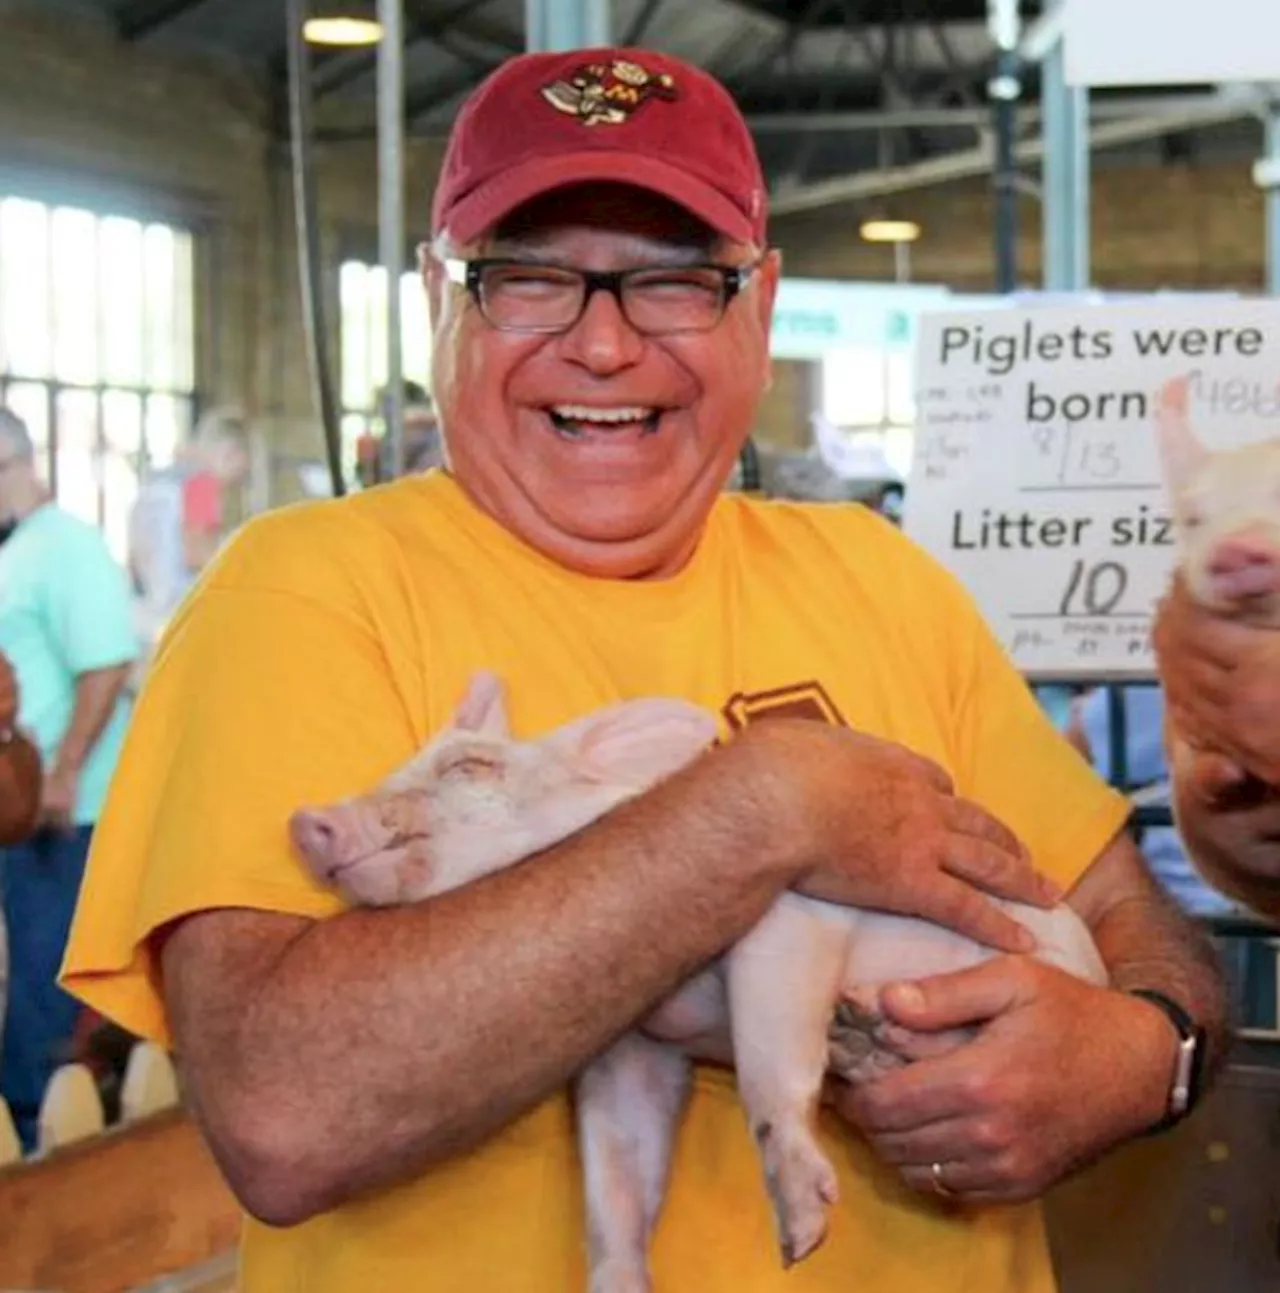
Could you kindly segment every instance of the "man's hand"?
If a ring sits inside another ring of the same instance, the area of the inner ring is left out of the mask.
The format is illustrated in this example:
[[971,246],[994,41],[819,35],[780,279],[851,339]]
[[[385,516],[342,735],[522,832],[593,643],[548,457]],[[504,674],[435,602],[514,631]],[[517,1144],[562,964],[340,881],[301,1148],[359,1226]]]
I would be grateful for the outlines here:
[[74,828],[74,814],[78,791],[79,777],[76,770],[68,767],[55,767],[46,776],[42,786],[40,818],[42,823],[56,830],[69,831]]
[[1003,951],[1030,951],[1034,943],[1027,931],[987,899],[987,893],[1048,908],[1062,896],[1058,888],[1032,868],[1026,850],[1006,827],[977,805],[956,797],[949,777],[938,765],[894,743],[818,722],[773,720],[752,729],[738,743],[751,749],[755,763],[745,774],[758,776],[764,795],[773,790],[774,808],[790,822],[808,862],[795,887],[815,898],[928,918]]
[[1171,723],[1178,736],[1196,749],[1222,754],[1243,770],[1272,785],[1280,785],[1280,631],[1244,622],[1204,608],[1192,598],[1180,576],[1160,604],[1152,633]]
[[1173,732],[1170,742],[1170,760],[1175,786],[1176,819],[1193,862],[1213,886],[1272,920],[1280,919],[1280,790],[1242,771],[1236,764],[1220,755],[1195,750]]
[[1177,1036],[1169,1021],[1153,1005],[1123,993],[1103,989],[1040,962],[1020,957],[1000,957],[968,970],[885,988],[881,1003],[895,1023],[925,1032],[978,1023],[976,1038],[938,1058],[924,1059],[857,1088],[842,1087],[835,1095],[835,1107],[863,1131],[883,1160],[898,1167],[906,1183],[925,1192],[944,1190],[971,1204],[1009,1203],[1037,1197],[1058,1180],[1124,1138],[1151,1127],[1163,1115],[1175,1061]]

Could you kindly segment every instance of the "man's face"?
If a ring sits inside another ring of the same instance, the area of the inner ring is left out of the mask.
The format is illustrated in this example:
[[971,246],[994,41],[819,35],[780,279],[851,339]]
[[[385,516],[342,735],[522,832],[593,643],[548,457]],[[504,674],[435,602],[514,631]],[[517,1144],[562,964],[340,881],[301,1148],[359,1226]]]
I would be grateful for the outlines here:
[[250,468],[249,454],[246,446],[237,440],[227,438],[217,443],[211,455],[211,468],[215,475],[225,484],[234,486],[241,483],[247,478]]
[[[464,289],[449,282],[434,259],[427,266],[432,308],[434,386],[451,469],[463,485],[507,528],[567,567],[609,577],[660,576],[674,572],[690,555],[708,510],[725,482],[748,432],[768,376],[769,326],[778,273],[777,255],[770,254],[710,332],[643,336],[629,325],[614,295],[594,292],[576,326],[555,335],[501,332],[488,324]],[[505,256],[594,271],[698,264],[747,265],[758,254],[751,248],[723,244],[677,206],[644,191],[611,184],[560,191],[527,206],[481,247],[465,249],[467,256]],[[574,424],[573,411],[590,419]]]

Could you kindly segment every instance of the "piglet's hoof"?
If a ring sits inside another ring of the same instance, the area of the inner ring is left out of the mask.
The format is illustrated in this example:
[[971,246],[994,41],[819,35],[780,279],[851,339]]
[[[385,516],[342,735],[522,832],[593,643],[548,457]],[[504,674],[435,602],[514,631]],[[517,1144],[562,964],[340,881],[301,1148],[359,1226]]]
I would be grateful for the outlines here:
[[903,1067],[907,1060],[892,1048],[890,1037],[896,1030],[888,1024],[879,1009],[873,992],[856,992],[837,1005],[828,1033],[829,1049],[828,1070],[851,1084],[868,1082],[887,1072]]
[[789,1131],[763,1123],[755,1131],[764,1164],[766,1183],[774,1211],[783,1267],[788,1268],[811,1254],[825,1239],[827,1231],[827,1207],[838,1199],[838,1184],[834,1170],[805,1127]]

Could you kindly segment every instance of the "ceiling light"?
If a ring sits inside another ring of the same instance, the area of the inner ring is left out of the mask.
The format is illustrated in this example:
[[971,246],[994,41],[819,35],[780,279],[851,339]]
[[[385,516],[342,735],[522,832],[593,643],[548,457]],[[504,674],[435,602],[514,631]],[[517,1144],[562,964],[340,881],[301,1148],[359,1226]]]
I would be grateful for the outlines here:
[[921,235],[921,226],[914,221],[890,219],[869,219],[860,226],[860,235],[866,242],[887,243],[906,243],[916,241]]
[[335,15],[309,18],[304,22],[303,33],[305,40],[311,44],[329,46],[363,46],[375,44],[382,38],[382,27],[377,21],[353,16]]

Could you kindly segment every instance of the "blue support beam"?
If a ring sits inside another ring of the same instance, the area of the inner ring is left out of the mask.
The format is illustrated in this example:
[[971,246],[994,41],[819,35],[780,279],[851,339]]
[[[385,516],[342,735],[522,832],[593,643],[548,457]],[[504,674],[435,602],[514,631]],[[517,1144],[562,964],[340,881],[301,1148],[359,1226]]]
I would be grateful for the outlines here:
[[1090,284],[1090,185],[1089,93],[1087,88],[1070,87],[1066,82],[1063,43],[1059,36],[1043,59],[1042,99],[1045,148],[1043,168],[1044,286],[1049,291],[1085,290]]
[[1273,103],[1268,106],[1265,131],[1266,147],[1264,192],[1265,196],[1266,245],[1266,286],[1270,294],[1280,296],[1280,103]]
[[526,30],[526,49],[530,51],[560,50],[608,45],[610,38],[610,0],[525,0]]

